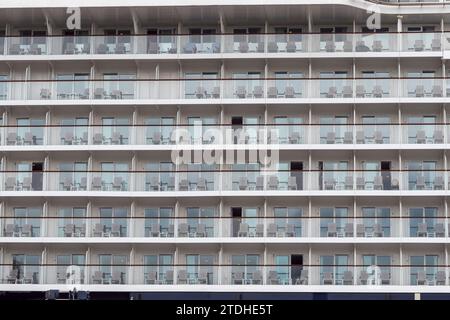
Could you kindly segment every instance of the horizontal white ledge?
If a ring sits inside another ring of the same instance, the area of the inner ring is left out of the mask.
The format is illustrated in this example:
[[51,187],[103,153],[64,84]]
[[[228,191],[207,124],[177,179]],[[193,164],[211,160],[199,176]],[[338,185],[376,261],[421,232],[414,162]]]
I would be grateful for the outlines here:
[[365,197],[371,196],[376,197],[418,197],[437,196],[448,197],[450,194],[448,190],[351,190],[288,190],[272,190],[254,191],[241,190],[237,191],[1,191],[0,198],[28,198],[35,197],[44,198],[53,197],[74,198],[78,197],[91,198],[97,197],[100,198],[104,197],[123,198],[168,198],[211,197],[296,197],[302,196],[305,197],[346,197],[344,196],[354,197],[358,196]]
[[278,53],[204,53],[185,54],[183,53],[171,54],[141,54],[137,53],[117,54],[53,54],[31,55],[0,55],[1,61],[10,62],[43,61],[108,61],[125,60],[148,61],[199,60],[231,60],[236,59],[240,60],[255,59],[320,59],[353,58],[360,58],[364,59],[369,58],[418,58],[423,57],[428,58],[433,57],[446,59],[450,59],[450,51],[444,51],[421,51],[417,52],[401,51],[371,52],[306,52],[286,53],[282,52]]
[[285,237],[281,238],[271,237],[205,237],[193,238],[185,237],[167,238],[145,237],[88,237],[84,238],[78,237],[0,237],[0,244],[29,244],[36,245],[36,242],[48,244],[129,244],[199,244],[203,245],[230,244],[237,244],[241,245],[250,244],[333,244],[337,243],[344,244],[371,244],[375,245],[396,244],[450,244],[450,237],[435,238],[419,237],[379,237],[373,238],[351,237],[305,237],[291,238]]
[[337,104],[404,104],[408,103],[413,104],[443,104],[450,103],[450,98],[446,97],[424,97],[420,98],[412,97],[388,97],[384,98],[283,98],[235,99],[231,98],[205,99],[90,99],[68,100],[0,100],[0,106],[96,106],[140,106],[153,105],[157,106],[170,105],[193,105],[197,106],[202,105],[206,106],[217,105],[237,105],[241,106],[248,105],[282,105]]
[[[232,6],[242,7],[245,6],[287,6],[330,5],[339,5],[357,8],[365,12],[369,9],[378,8],[379,12],[385,14],[439,14],[450,13],[450,6],[442,3],[434,3],[430,5],[423,6],[421,2],[416,5],[404,6],[396,4],[375,4],[372,2],[361,0],[310,0],[301,2],[297,0],[217,0],[213,2],[209,0],[171,0],[164,3],[163,7],[181,7],[198,6],[209,7]],[[23,0],[19,2],[16,0],[1,0],[0,8],[60,8],[75,7],[90,8],[113,7],[162,7],[161,0],[131,0],[127,1],[119,0],[98,0],[94,1],[88,0],[61,0],[57,1],[51,0]]]
[[445,150],[449,149],[450,144],[444,144],[272,144],[255,144],[251,145],[239,144],[212,144],[194,145],[190,144],[184,145],[180,144],[176,145],[136,145],[132,144],[126,145],[44,145],[20,146],[0,145],[0,152],[58,152],[62,151],[66,152],[71,151],[75,152],[80,151],[161,151],[186,150],[254,150],[299,150],[303,151],[314,150]]

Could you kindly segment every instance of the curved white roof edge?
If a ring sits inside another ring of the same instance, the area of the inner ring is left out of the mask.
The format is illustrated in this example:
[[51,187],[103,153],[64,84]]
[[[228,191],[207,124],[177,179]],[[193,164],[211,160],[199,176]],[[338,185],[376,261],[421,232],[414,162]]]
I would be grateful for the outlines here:
[[450,2],[422,3],[417,3],[397,4],[393,3],[387,4],[376,3],[364,0],[213,0],[172,0],[162,3],[161,0],[74,0],[2,0],[0,3],[0,9],[15,8],[19,9],[48,8],[57,8],[78,7],[85,8],[108,7],[173,7],[196,6],[258,6],[277,5],[281,6],[286,5],[339,5],[355,7],[364,10],[377,8],[381,14],[437,14],[450,13]]

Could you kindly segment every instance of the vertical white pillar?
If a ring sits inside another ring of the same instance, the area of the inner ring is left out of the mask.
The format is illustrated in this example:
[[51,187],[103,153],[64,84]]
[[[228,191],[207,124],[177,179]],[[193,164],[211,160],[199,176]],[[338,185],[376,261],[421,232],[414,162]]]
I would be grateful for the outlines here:
[[404,234],[403,231],[404,227],[403,227],[406,223],[407,219],[406,215],[404,218],[403,211],[403,204],[401,196],[399,199],[399,224],[398,228],[399,232],[399,236],[401,239],[404,238]]
[[353,247],[353,280],[353,285],[356,285],[357,283],[357,252],[356,245],[354,242]]
[[399,275],[400,273],[400,278],[399,285],[401,286],[405,285],[404,276],[405,273],[403,269],[403,249],[402,244],[400,244],[399,253],[399,262],[400,270]]
[[45,284],[46,280],[46,273],[49,271],[47,266],[45,266],[47,263],[47,248],[45,245],[44,249],[41,254],[41,264],[39,267],[40,271],[39,282],[41,284]]
[[221,11],[220,9],[219,14],[220,33],[220,43],[221,53],[226,52],[225,48],[226,46],[226,35],[224,35],[226,32],[225,20],[222,9]]
[[161,95],[160,92],[160,64],[158,63],[155,68],[155,81],[151,82],[151,83],[155,85],[153,86],[155,91],[154,92],[153,94],[151,93],[150,99],[159,99]]
[[264,53],[267,53],[268,51],[268,41],[269,25],[267,20],[265,21],[264,42]]
[[312,204],[311,197],[308,197],[308,227],[307,234],[302,236],[305,237],[313,237],[312,230],[313,219],[312,218]]
[[306,190],[312,191],[314,187],[312,184],[313,184],[313,181],[312,176],[315,172],[311,170],[313,170],[312,163],[312,159],[311,150],[309,150],[308,153],[308,186]]
[[225,237],[227,236],[224,231],[225,228],[225,230],[227,229],[226,225],[227,225],[228,219],[224,218],[223,207],[223,200],[221,197],[219,204],[219,220],[217,224],[218,228],[218,232],[217,236],[220,237]]
[[94,21],[91,25],[91,29],[90,46],[90,53],[95,53],[96,48],[95,47],[96,44],[95,41],[97,37],[95,37],[97,31],[96,28],[95,22]]
[[400,150],[399,151],[398,155],[399,167],[399,190],[407,190],[408,188],[408,184],[406,180],[405,179],[406,173],[407,172],[403,171],[402,154]]
[[177,32],[178,36],[177,37],[177,52],[179,55],[182,51],[181,48],[181,44],[182,40],[181,42],[182,27],[182,23],[180,22],[179,21],[177,28]]
[[[135,268],[137,268],[133,265],[135,265],[135,250],[134,245],[133,245],[130,251],[129,260],[129,275],[127,281],[128,279],[128,284],[135,284],[136,280],[135,278]],[[143,272],[143,270],[139,270],[137,271],[142,271],[137,273],[136,274],[143,274]]]
[[[449,264],[448,249],[448,245],[446,242],[444,245],[445,255],[445,259],[444,263],[445,267],[445,285],[447,285],[449,280],[449,270],[448,266]],[[447,234],[446,235],[447,237]]]
[[131,161],[131,169],[129,187],[129,191],[143,191],[145,190],[144,185],[144,183],[141,178],[141,174],[136,173],[138,169],[137,165],[137,161],[136,154],[133,153]]
[[312,284],[311,282],[313,273],[314,275],[316,274],[315,270],[312,270],[314,267],[317,271],[318,269],[315,265],[313,268],[312,263],[313,265],[312,257],[312,253],[311,244],[309,244],[308,249],[308,275],[307,273],[308,279],[308,284]]
[[310,59],[308,62],[308,75],[309,81],[307,81],[308,85],[307,88],[307,92],[305,92],[305,97],[313,98],[316,93],[317,85],[315,81],[313,85],[313,80],[311,80],[313,76],[312,69],[312,63]]
[[305,48],[307,53],[308,52],[312,52],[313,46],[313,34],[312,36],[313,28],[313,24],[311,12],[311,8],[309,6],[308,8],[307,16],[308,30],[308,36],[306,39],[307,42]]
[[266,280],[267,278],[267,267],[268,269],[267,262],[267,244],[264,245],[263,260],[263,267],[262,273],[263,279],[262,284],[267,284]]
[[92,225],[93,227],[92,220],[92,216],[93,218],[92,211],[92,202],[90,201],[88,201],[86,208],[86,232],[85,237],[91,237],[92,235]]
[[137,234],[135,230],[136,229],[136,225],[138,222],[140,226],[142,221],[143,220],[137,220],[136,217],[136,206],[135,201],[132,201],[130,208],[130,215],[128,219],[128,227],[129,225],[128,232],[128,237],[137,237]]
[[[398,137],[398,143],[401,144],[403,143],[403,132],[407,132],[408,131],[406,126],[403,126],[402,112],[400,103],[399,105],[398,103],[398,122],[397,120],[398,125],[397,128],[396,133]],[[406,141],[404,142],[407,142],[407,138],[406,136]],[[404,127],[406,128],[406,130],[405,131]]]
[[49,209],[48,201],[45,201],[43,205],[43,212],[41,220],[40,218],[41,232],[40,236],[43,237],[47,236],[48,237],[52,236],[48,231],[48,224],[49,218],[48,220],[49,212],[48,213]]
[[[315,134],[319,131],[314,129],[316,129],[316,126],[313,127],[312,111],[312,107],[313,106],[309,105],[308,110],[308,125],[307,130],[303,131],[306,132],[307,132],[307,137],[304,138],[304,143],[308,143],[310,145],[317,142],[314,140],[317,134]],[[311,146],[309,146],[308,150],[309,148],[310,150]],[[314,130],[314,135],[313,133]]]
[[174,221],[174,237],[179,237],[178,232],[179,229],[178,228],[180,216],[179,207],[179,201],[177,200],[175,204],[174,213],[175,218]]
[[224,270],[224,265],[223,267],[224,262],[223,255],[223,246],[221,243],[219,251],[219,260],[217,270],[217,277],[218,285],[222,285],[224,281],[224,273],[228,271],[229,270]]
[[264,67],[264,82],[263,87],[264,97],[267,98],[268,82],[269,72],[269,68],[267,60]]
[[[229,87],[231,91],[231,86],[227,86],[227,81],[223,79],[227,78],[226,77],[225,72],[225,67],[224,62],[221,62],[219,77],[219,82],[220,98],[221,100],[226,97],[225,96],[226,89],[225,88]],[[227,93],[228,95],[228,92]]]
[[174,259],[175,263],[174,265],[173,280],[173,284],[177,283],[178,285],[178,276],[177,278],[178,271],[179,269],[183,269],[185,267],[179,267],[180,262],[179,259],[179,250],[178,245],[176,245],[174,255]]
[[[0,235],[3,236],[4,236],[3,232],[5,223],[5,203],[6,202],[2,201],[0,203]],[[4,279],[1,277],[1,273],[0,275],[0,279]],[[1,260],[0,262],[0,267],[1,265]],[[0,268],[0,273],[1,271],[1,266]],[[1,184],[1,180],[0,178],[0,182]]]
[[[264,202],[263,217],[263,237],[266,236],[267,224],[268,215],[267,214],[268,208],[267,202],[267,198],[264,198]],[[273,214],[272,212],[271,217]]]
[[397,43],[398,51],[403,51],[402,34],[403,27],[402,24],[402,20],[403,16],[399,15],[397,17]]
[[357,197],[354,197],[353,200],[353,236],[356,237],[357,237],[356,230],[356,226],[358,222],[357,219]]
[[91,80],[96,80],[96,70],[95,65],[93,62],[90,69],[90,79],[91,81],[89,83],[89,95],[90,99],[94,99],[95,89],[97,87],[96,82]]
[[356,106],[357,105],[353,104],[353,110],[352,131],[352,143],[355,144],[356,140],[357,124],[359,120],[356,113]]
[[50,181],[55,181],[55,190],[58,190],[56,186],[56,180],[57,182],[56,175],[59,173],[53,172],[49,172],[50,168],[50,159],[48,154],[47,154],[44,159],[43,171],[42,190],[46,191],[50,191],[52,188]]
[[57,135],[55,131],[57,130],[56,127],[52,127],[52,119],[50,110],[49,109],[46,111],[45,118],[44,138],[43,145],[48,145],[53,144],[52,138],[54,138],[59,137],[60,133],[60,128],[57,133]]
[[352,158],[353,166],[352,177],[353,185],[352,189],[355,190],[357,170],[359,169],[356,162],[356,153],[354,149],[353,152],[353,160]]
[[0,266],[1,264],[0,273],[0,278],[3,279],[5,278],[5,274],[4,270],[6,268],[2,265],[4,265],[4,251],[3,247],[0,247]]
[[85,282],[86,284],[90,284],[91,282],[90,273],[91,275],[91,269],[94,268],[90,265],[92,264],[91,260],[91,249],[89,245],[86,251],[86,265],[87,267],[85,269]]

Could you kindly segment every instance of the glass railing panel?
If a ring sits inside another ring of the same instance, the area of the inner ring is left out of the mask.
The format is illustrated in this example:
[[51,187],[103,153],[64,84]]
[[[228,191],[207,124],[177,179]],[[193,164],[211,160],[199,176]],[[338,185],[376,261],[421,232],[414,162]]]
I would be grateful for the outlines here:
[[120,265],[70,264],[22,264],[18,265],[4,264],[0,266],[1,284],[16,285],[50,284],[55,285],[74,285],[78,284],[99,285],[187,285],[191,286],[202,285],[231,285],[235,286],[254,285],[274,285],[281,286],[304,285],[345,286],[365,286],[369,287],[390,286],[443,286],[449,284],[447,266],[435,264],[409,265],[380,264],[368,265],[253,265],[246,264],[238,265],[134,265],[124,264]]
[[265,127],[265,134],[267,134],[267,139],[260,139],[259,143],[264,144],[264,143],[279,144],[302,144],[307,143],[308,139],[308,129],[307,125],[301,124],[278,124],[276,125],[269,125]]
[[402,176],[402,172],[391,170],[387,170],[385,171],[364,171],[356,172],[356,179],[355,184],[356,190],[400,190],[400,177]]
[[130,219],[125,216],[116,216],[114,217],[95,217],[90,219],[91,227],[90,233],[91,237],[129,237],[129,225]]
[[44,133],[46,129],[44,125],[40,126],[6,126],[6,145],[28,146],[37,145],[44,145]]
[[356,276],[354,280],[356,285],[367,286],[378,286],[401,285],[401,275],[402,271],[404,272],[408,268],[403,268],[399,266],[385,265],[369,265],[365,266],[358,266],[352,269],[354,269],[356,273]]
[[201,35],[183,35],[179,36],[180,42],[181,52],[179,53],[186,54],[213,54],[221,52],[221,38],[225,36],[212,34],[206,35],[205,34]]
[[404,45],[403,51],[413,51],[417,52],[424,51],[442,51],[441,42],[441,33],[417,32],[412,32],[410,33],[403,33],[403,47]]
[[41,237],[45,235],[41,232],[43,220],[40,216],[31,216],[29,217],[5,217],[2,221],[3,225],[2,236],[5,237]]
[[394,125],[381,123],[382,124],[373,124],[355,125],[355,134],[354,143],[359,144],[386,144],[399,143],[398,130],[398,125]]
[[107,172],[104,171],[100,172],[93,172],[91,176],[92,181],[91,182],[91,190],[102,191],[130,191],[130,178],[133,173],[127,172]]
[[436,264],[434,265],[425,265],[412,265],[406,266],[402,268],[402,284],[406,286],[440,286],[449,284],[448,277],[448,269],[444,266]]
[[[112,100],[133,99],[140,99],[136,94],[136,90],[138,83],[133,79],[125,79],[123,80],[108,80],[94,81],[93,84],[94,88],[93,95],[90,99],[108,99]],[[138,84],[141,85],[141,83]]]
[[130,126],[126,125],[117,125],[113,126],[101,125],[99,126],[94,126],[92,129],[92,144],[97,145],[125,145],[130,144]]
[[356,217],[355,222],[354,235],[357,237],[367,238],[380,237],[400,237],[400,226],[403,222],[403,220],[397,216],[391,215],[387,216],[375,215],[370,216]]
[[16,285],[27,284],[27,285],[34,284],[43,284],[43,278],[42,280],[43,273],[47,270],[44,266],[37,264],[31,264],[11,265],[5,264],[1,266],[2,284],[12,284]]
[[397,96],[398,88],[400,84],[400,81],[396,79],[384,78],[374,78],[366,79],[362,78],[357,80],[355,84],[355,91],[354,98],[382,98],[393,97]]
[[266,35],[264,34],[234,34],[232,35],[224,35],[224,40],[225,44],[224,53],[264,53],[265,49]]
[[398,42],[398,34],[394,33],[359,33],[354,35],[354,52],[389,52],[398,51],[397,40]]
[[405,236],[408,237],[440,238],[447,235],[446,226],[446,221],[445,217],[439,216],[432,216],[426,217],[420,216],[416,216],[408,215],[403,221],[403,225],[405,232]]
[[293,34],[269,34],[266,36],[267,40],[267,44],[266,53],[286,53],[307,52],[308,48],[307,49],[307,44],[308,34],[299,34],[301,33],[296,34],[292,33]]
[[86,35],[75,35],[71,36],[52,36],[47,38],[49,46],[48,54],[55,55],[82,55],[91,53],[91,42],[94,41],[94,37]]
[[264,266],[258,265],[229,265],[227,266],[222,266],[221,270],[222,274],[222,284],[229,285],[264,285],[264,277],[263,272]]
[[187,217],[178,219],[178,223],[177,236],[180,237],[196,238],[197,237],[218,237],[219,225],[219,219],[212,216],[210,217],[199,217],[193,218]]
[[410,123],[406,124],[402,124],[403,138],[403,143],[412,144],[440,144],[444,143],[444,132],[445,126],[441,124]]
[[424,32],[382,33],[376,32],[374,33],[335,33],[309,34],[305,33],[273,34],[223,34],[143,35],[97,35],[91,36],[85,35],[67,36],[31,37],[5,37],[3,47],[0,43],[0,54],[19,55],[74,55],[93,54],[100,55],[123,54],[150,54],[154,55],[175,54],[213,54],[224,53],[257,54],[266,53],[270,54],[308,52],[341,53],[388,52],[395,52],[399,50],[399,41],[402,41],[402,51],[442,51],[441,32]]
[[149,217],[145,217],[142,219],[136,219],[131,223],[134,223],[134,236],[139,237],[168,238],[176,236],[175,229],[175,219],[172,217],[155,217],[153,218]]
[[122,285],[129,284],[129,265],[100,265],[98,266],[89,266],[89,276],[87,282],[88,284],[103,285]]
[[[217,99],[221,98],[230,99],[281,99],[322,98],[326,99],[337,98],[359,99],[370,98],[392,98],[396,97],[413,98],[441,98],[445,95],[449,95],[450,90],[447,83],[444,93],[443,84],[448,80],[440,78],[361,78],[353,79],[348,78],[323,78],[319,79],[291,78],[266,79],[262,78],[246,79],[204,79],[200,80],[182,79],[141,79],[61,81],[35,80],[27,82],[17,81],[12,82],[4,80],[0,81],[0,99],[20,100],[120,100],[159,99]],[[13,87],[10,95],[9,87]]]
[[42,191],[44,186],[43,179],[44,173],[41,171],[29,172],[31,171],[8,171],[4,173],[4,191]]
[[322,191],[382,191],[413,190],[442,191],[447,190],[446,181],[447,172],[442,170],[428,171],[417,171],[413,170],[405,171],[392,170],[374,171],[301,171],[280,170],[276,171],[246,171],[226,170],[222,171],[115,171],[111,172],[103,171],[88,172],[84,171],[44,171],[25,172],[5,171],[2,185],[3,191],[87,191],[110,192],[161,192],[176,191],[191,192],[224,191],[297,191],[303,190]]
[[47,127],[49,134],[49,139],[48,144],[53,145],[86,145],[90,144],[88,135],[89,131],[89,126],[79,125],[74,126],[64,125],[56,125]]
[[444,177],[446,173],[444,171],[440,171],[430,170],[431,171],[423,170],[418,171],[414,170],[403,171],[403,184],[405,190],[445,190],[445,179]]
[[266,80],[267,88],[267,93],[266,97],[270,99],[298,98],[302,98],[306,97],[307,80],[298,77],[296,78],[292,77],[290,78],[286,77],[288,78],[270,79]]
[[44,55],[48,54],[48,49],[49,37],[7,37],[8,49],[8,55]]
[[213,238],[221,237],[234,238],[300,238],[304,237],[323,238],[390,238],[394,237],[417,238],[446,238],[450,235],[446,217],[441,216],[427,217],[413,217],[406,213],[401,218],[396,211],[388,215],[367,215],[354,217],[350,213],[346,216],[333,216],[319,215],[310,217],[302,216],[286,217],[270,216],[264,217],[260,215],[235,218],[229,216],[219,217],[215,215],[198,217],[130,217],[125,215],[110,217],[91,217],[81,216],[65,217],[55,214],[45,217],[40,215],[25,217],[4,216],[0,223],[1,229],[0,236],[11,238],[49,237],[68,238],[114,237],[131,238]]

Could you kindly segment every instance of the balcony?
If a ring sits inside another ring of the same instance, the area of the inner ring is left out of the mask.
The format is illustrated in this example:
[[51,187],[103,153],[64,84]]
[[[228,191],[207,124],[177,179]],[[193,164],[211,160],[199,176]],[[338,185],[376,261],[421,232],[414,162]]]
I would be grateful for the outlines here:
[[61,55],[72,56],[95,55],[127,55],[134,54],[138,55],[149,54],[153,56],[164,55],[213,55],[238,53],[243,54],[276,54],[311,53],[353,53],[357,54],[387,52],[439,52],[448,45],[441,32],[406,32],[402,33],[390,32],[386,33],[320,33],[266,34],[231,34],[189,35],[185,34],[175,35],[110,35],[46,36],[37,36],[29,37],[9,36],[2,39],[2,55],[20,56],[27,55]]
[[113,100],[123,101],[136,100],[181,100],[191,104],[196,100],[212,103],[217,103],[221,99],[253,101],[276,100],[293,103],[301,100],[314,99],[329,101],[344,99],[364,102],[369,101],[373,103],[394,98],[417,99],[436,99],[450,96],[450,89],[448,79],[440,77],[426,78],[403,78],[393,77],[372,79],[358,77],[332,78],[307,78],[303,77],[273,78],[239,78],[193,79],[161,79],[137,78],[131,76],[118,80],[101,79],[91,80],[48,80],[10,81],[6,79],[0,79],[0,99],[4,101],[30,100],[41,101],[59,101],[63,103],[92,103],[92,101]]
[[383,216],[377,215],[373,216],[347,213],[343,215],[323,213],[309,216],[300,212],[296,216],[275,216],[271,213],[267,216],[258,215],[254,216],[245,216],[238,218],[225,215],[221,217],[215,215],[192,218],[181,215],[174,217],[129,217],[125,212],[123,216],[105,217],[90,217],[82,216],[70,218],[60,216],[50,213],[45,217],[40,216],[24,218],[5,215],[0,218],[0,237],[13,238],[73,238],[67,241],[77,241],[89,238],[148,238],[150,243],[158,238],[193,240],[200,238],[214,242],[214,238],[235,238],[238,242],[245,239],[259,239],[263,238],[278,239],[288,242],[293,242],[307,238],[326,238],[353,241],[374,238],[431,238],[444,240],[449,237],[450,225],[444,216],[437,215],[424,217],[406,213],[393,212]]
[[225,191],[341,191],[369,191],[373,192],[393,190],[424,191],[441,191],[448,190],[448,171],[439,169],[427,170],[393,170],[385,171],[375,170],[371,171],[367,170],[354,171],[348,170],[307,170],[291,172],[290,170],[231,170],[205,169],[207,170],[166,171],[87,171],[3,171],[3,191],[91,191],[120,193],[121,192],[157,192],[182,191],[186,192]]
[[131,125],[127,124],[105,125],[30,125],[25,126],[15,125],[6,125],[0,126],[0,140],[0,145],[24,147],[31,146],[53,145],[78,146],[92,145],[99,146],[144,145],[164,146],[179,145],[265,145],[273,144],[288,145],[320,144],[329,145],[375,145],[406,144],[415,145],[430,144],[439,145],[447,142],[446,135],[450,131],[448,123],[428,123],[392,123],[362,124],[358,123],[336,124],[302,124],[265,124],[236,126],[231,124],[193,125],[176,124],[172,125]]
[[1,284],[28,285],[42,284],[63,285],[71,285],[78,284],[107,286],[112,285],[141,285],[160,286],[185,285],[194,287],[201,285],[223,285],[242,286],[265,285],[276,286],[280,289],[284,286],[355,286],[362,287],[391,286],[414,287],[423,286],[428,287],[449,285],[448,268],[435,265],[405,265],[401,266],[393,265],[298,265],[196,265],[131,265],[126,264],[112,265],[65,265],[61,264],[55,265],[36,264],[14,265],[2,264],[0,270],[2,275]]

